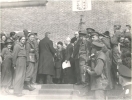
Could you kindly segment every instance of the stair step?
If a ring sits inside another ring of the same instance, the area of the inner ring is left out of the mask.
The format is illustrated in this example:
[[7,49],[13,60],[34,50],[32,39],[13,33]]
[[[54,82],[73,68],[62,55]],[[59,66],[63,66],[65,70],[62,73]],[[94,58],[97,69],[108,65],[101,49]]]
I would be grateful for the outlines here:
[[[46,95],[71,95],[74,90],[62,89],[64,90],[60,89],[62,90],[52,89],[53,90],[49,89],[46,89],[42,90],[44,89],[39,90],[37,89],[33,91],[25,90],[23,90],[22,93],[26,95],[43,95],[41,94]],[[11,93],[13,93],[13,90],[10,90]]]
[[[7,96],[0,100],[7,100],[15,98],[15,100],[45,100],[43,99],[48,100],[92,100],[93,98],[94,91],[91,91],[88,86],[84,87],[85,86],[81,86],[70,84],[42,84],[38,85],[34,85],[35,88],[37,88],[33,91],[23,90],[23,93],[26,94],[22,97],[16,97],[12,95],[8,96]],[[107,94],[108,98],[108,100],[113,99],[111,100],[115,100],[121,98],[121,95],[123,91],[121,88],[117,88],[119,89],[112,90],[108,90],[106,94]],[[82,96],[80,96],[80,94],[85,93],[86,91],[86,94]],[[13,90],[9,90],[12,92],[13,94]]]
[[52,95],[48,95],[42,96],[44,95],[40,95],[37,97],[36,95],[36,99],[40,100],[40,99],[44,100],[42,99],[49,99],[47,100],[52,99],[50,100],[55,99],[59,99],[57,100],[62,99],[60,100],[65,99],[71,99],[73,97],[70,95],[54,95],[50,96]]
[[[51,95],[53,96],[49,95],[25,95],[21,97],[17,97],[13,95],[2,95],[4,96],[0,95],[0,99],[3,100],[93,100],[93,96],[87,96],[81,97],[77,96],[63,95]],[[113,96],[114,97],[110,96],[112,97],[108,97],[108,100],[122,100],[121,97]]]
[[[25,95],[21,97],[17,97],[13,95],[0,95],[0,99],[3,100],[93,100],[93,96],[81,96],[83,97],[72,95]],[[121,97],[115,96],[112,96],[108,97],[108,100],[122,100]]]
[[1,100],[10,100],[8,99],[13,100],[71,100],[71,96],[69,95],[64,96],[63,94],[63,96],[57,95],[53,96],[49,95],[45,96],[41,95],[25,95],[21,97],[17,97],[13,95],[7,95],[5,96],[0,96]]
[[63,89],[57,89],[59,90],[55,89],[50,90],[52,89],[45,89],[43,90],[39,90],[39,94],[50,95],[71,95],[73,92],[73,90]]
[[[33,90],[35,91],[23,90],[22,92],[23,94],[28,95],[39,95],[39,90],[37,89]],[[13,90],[10,90],[11,93],[13,93]]]
[[73,84],[41,84],[37,85],[34,85],[35,88],[40,89],[73,89]]

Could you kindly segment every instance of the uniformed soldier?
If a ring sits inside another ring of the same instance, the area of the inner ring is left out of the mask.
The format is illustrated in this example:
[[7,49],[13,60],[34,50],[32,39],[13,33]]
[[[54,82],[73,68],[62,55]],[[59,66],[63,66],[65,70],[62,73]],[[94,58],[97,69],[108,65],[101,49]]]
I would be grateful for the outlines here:
[[93,69],[92,70],[89,66],[87,70],[91,77],[91,90],[94,90],[95,99],[104,100],[105,100],[105,91],[108,85],[108,80],[106,75],[106,71],[105,69],[107,64],[106,60],[106,56],[102,51],[102,47],[104,46],[103,44],[96,41],[94,41],[93,43],[92,41],[93,47],[94,48],[96,49],[95,56],[95,61],[94,59],[95,63],[94,61],[95,65]]
[[79,34],[81,40],[79,50],[79,66],[80,70],[81,82],[83,84],[88,84],[87,81],[88,83],[88,78],[87,80],[85,79],[89,76],[86,76],[86,73],[84,69],[87,64],[88,64],[89,58],[89,53],[90,49],[89,44],[90,44],[86,39],[86,31],[80,31]]
[[121,25],[114,25],[114,34],[112,38],[111,36],[111,40],[112,52],[112,61],[113,59],[112,64],[112,68],[114,83],[116,87],[116,84],[118,84],[117,72],[117,68],[118,62],[122,61],[121,60],[121,57],[119,48],[118,44],[119,46],[119,37],[120,39],[122,32],[121,34],[120,28],[121,30]]
[[75,61],[76,76],[77,82],[76,84],[88,83],[85,81],[89,81],[87,80],[86,79],[85,74],[86,74],[84,70],[84,66],[87,64],[88,60],[88,59],[90,48],[89,44],[90,45],[89,41],[87,41],[85,35],[86,37],[86,30],[83,30],[79,32],[79,38],[74,47],[73,57]]

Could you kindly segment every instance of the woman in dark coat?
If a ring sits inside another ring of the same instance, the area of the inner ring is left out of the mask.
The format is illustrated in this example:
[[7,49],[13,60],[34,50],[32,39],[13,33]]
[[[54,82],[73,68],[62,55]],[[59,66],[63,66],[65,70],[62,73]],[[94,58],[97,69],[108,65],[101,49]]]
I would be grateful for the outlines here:
[[6,45],[7,43],[7,47],[5,48],[3,48],[2,53],[3,62],[2,63],[2,70],[1,83],[2,89],[3,91],[1,92],[5,93],[10,94],[9,89],[10,86],[12,82],[12,75],[13,77],[12,73],[13,75],[12,70],[12,50],[11,49],[12,45],[10,40],[8,41],[7,39]]
[[64,55],[63,51],[64,51],[62,47],[63,45],[63,43],[62,42],[58,42],[57,45],[56,53],[55,62],[55,78],[58,84],[62,82],[62,63],[64,60]]
[[26,71],[26,53],[25,44],[24,46],[26,38],[24,37],[20,37],[19,41],[21,42],[19,43],[14,46],[13,57],[13,66],[15,70],[14,83],[14,95],[18,96],[22,96],[23,95],[22,92],[24,84],[25,77]]

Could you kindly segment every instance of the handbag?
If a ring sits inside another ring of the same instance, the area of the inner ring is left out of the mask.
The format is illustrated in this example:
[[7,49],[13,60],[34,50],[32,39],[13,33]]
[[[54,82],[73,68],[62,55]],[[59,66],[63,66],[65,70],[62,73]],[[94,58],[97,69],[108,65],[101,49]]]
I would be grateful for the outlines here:
[[63,69],[71,67],[70,61],[66,61],[68,62],[64,62],[63,61],[62,66]]

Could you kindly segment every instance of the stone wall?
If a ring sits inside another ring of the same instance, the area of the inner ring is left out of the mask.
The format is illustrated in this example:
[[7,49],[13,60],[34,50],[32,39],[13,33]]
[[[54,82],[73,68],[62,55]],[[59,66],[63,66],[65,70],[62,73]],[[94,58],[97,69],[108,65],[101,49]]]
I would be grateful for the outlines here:
[[83,21],[85,21],[85,28],[88,27],[94,28],[96,30],[101,33],[107,30],[111,32],[113,32],[113,25],[116,24],[121,24],[123,28],[126,24],[131,24],[132,12],[132,3],[128,2],[123,2],[119,3],[107,0],[105,1],[100,1],[102,0],[96,1],[92,1],[92,10],[83,12],[73,12],[72,9],[72,2],[68,0],[68,1],[62,1],[57,0],[59,1],[49,1],[47,5],[48,6],[42,7],[43,6],[33,7],[13,8],[11,8],[1,9],[1,25],[0,30],[5,32],[8,33],[11,31],[20,31],[24,29],[28,29],[34,32],[38,32],[39,37],[41,40],[44,36],[44,33],[48,31],[52,33],[51,39],[56,42],[59,41],[64,41],[64,40],[69,34],[71,38],[72,37],[74,32],[78,30],[78,26],[80,18],[80,15],[83,14],[84,16]]

